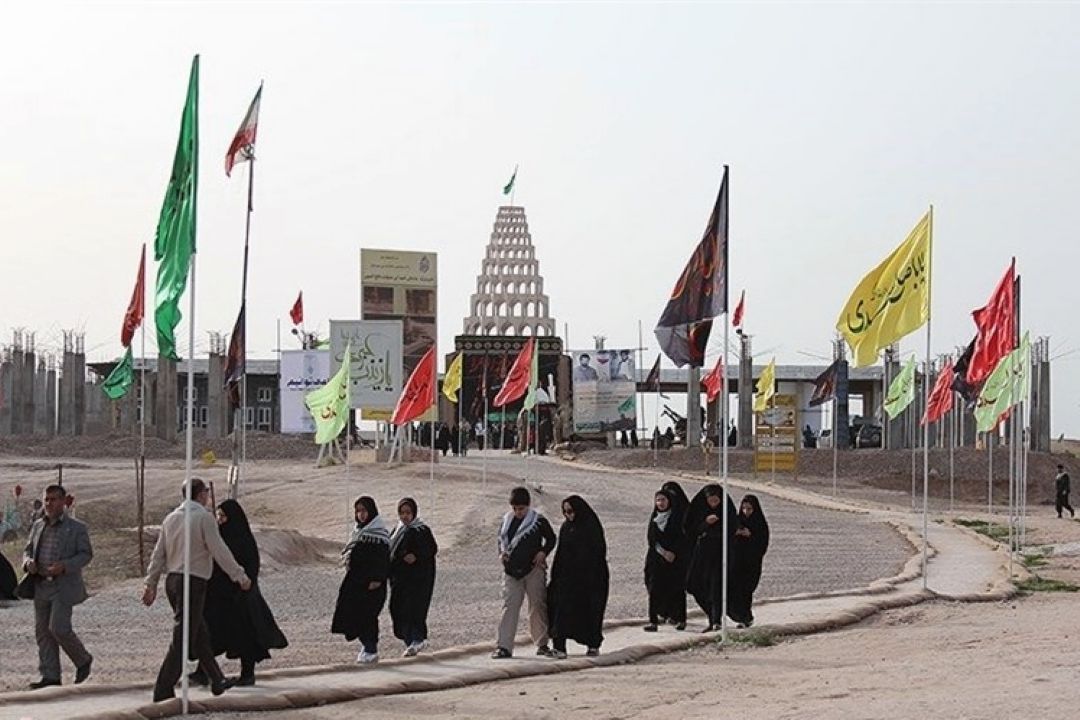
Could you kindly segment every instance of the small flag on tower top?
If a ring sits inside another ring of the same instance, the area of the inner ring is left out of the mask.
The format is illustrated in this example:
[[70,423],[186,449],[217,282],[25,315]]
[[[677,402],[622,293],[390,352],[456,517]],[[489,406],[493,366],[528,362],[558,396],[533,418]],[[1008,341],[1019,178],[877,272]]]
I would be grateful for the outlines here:
[[745,301],[745,289],[740,293],[740,298],[734,311],[732,322],[732,326],[741,331],[742,322],[743,318]]
[[225,164],[226,175],[231,177],[231,171],[235,164],[251,160],[254,156],[254,147],[256,140],[259,112],[261,100],[262,84],[261,84],[252,101],[241,125],[233,139],[226,153]]
[[516,175],[518,170],[518,166],[516,166],[510,179],[506,184],[503,189],[503,195],[509,195],[513,190],[516,179]]
[[294,325],[302,325],[304,317],[303,310],[303,306],[302,291],[300,291],[296,300],[290,311],[290,317]]

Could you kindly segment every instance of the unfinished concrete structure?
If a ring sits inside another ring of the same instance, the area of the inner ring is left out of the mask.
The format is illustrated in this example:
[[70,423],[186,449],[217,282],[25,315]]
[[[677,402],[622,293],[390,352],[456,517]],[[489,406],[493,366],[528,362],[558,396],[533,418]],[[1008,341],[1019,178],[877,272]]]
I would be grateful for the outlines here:
[[494,225],[477,280],[476,292],[470,296],[469,313],[464,320],[463,335],[555,336],[555,322],[550,316],[549,301],[544,289],[524,209],[520,206],[503,206],[498,209]]

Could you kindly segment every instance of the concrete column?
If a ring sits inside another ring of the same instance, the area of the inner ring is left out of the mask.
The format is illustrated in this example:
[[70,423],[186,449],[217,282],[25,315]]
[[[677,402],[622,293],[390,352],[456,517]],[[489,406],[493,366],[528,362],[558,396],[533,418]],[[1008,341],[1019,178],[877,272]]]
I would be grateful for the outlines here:
[[753,441],[753,364],[749,338],[745,335],[740,335],[740,359],[738,381],[738,401],[737,426],[738,448],[752,449]]
[[225,355],[217,353],[210,353],[209,358],[207,402],[208,412],[208,419],[206,431],[208,438],[219,438],[227,436],[229,429],[229,408],[228,393],[224,390],[225,377],[224,373],[226,361]]
[[81,352],[74,352],[73,357],[73,369],[75,374],[72,379],[73,407],[72,411],[73,423],[73,434],[82,436],[85,432],[86,420],[86,395],[85,390],[86,384],[85,361],[85,354]]
[[687,427],[686,448],[700,447],[701,425],[700,384],[700,368],[691,367],[688,374],[686,416],[687,420]]
[[61,371],[59,379],[58,420],[58,435],[73,435],[73,399],[72,380],[74,376],[73,353],[65,348],[62,358]]
[[908,447],[906,426],[904,413],[894,419],[890,419],[884,409],[884,400],[888,395],[889,386],[899,373],[902,365],[893,359],[895,355],[890,348],[886,352],[885,367],[886,371],[882,388],[882,421],[885,436],[885,446],[889,449],[900,449]]
[[47,372],[44,358],[38,358],[37,365],[34,376],[34,411],[33,432],[37,435],[50,435],[50,425],[47,410]]
[[[845,361],[841,361],[838,365],[837,371],[836,400],[836,431],[833,440],[839,450],[847,450],[851,448],[850,431],[849,394],[849,364]],[[865,400],[872,403],[872,397]]]
[[11,367],[10,371],[11,379],[10,383],[11,387],[9,394],[5,396],[10,407],[10,431],[12,435],[20,435],[26,432],[23,427],[24,411],[24,384],[25,380],[24,371],[24,353],[20,345],[16,345],[11,352]]
[[12,365],[9,358],[6,357],[0,361],[0,435],[10,435],[12,430],[11,423],[12,371]]
[[159,354],[156,378],[155,421],[157,437],[170,442],[177,442],[177,411],[178,405],[177,362]]
[[55,435],[57,431],[57,404],[58,382],[57,372],[52,359],[50,359],[45,380],[45,427],[44,431],[46,435],[51,436]]
[[21,427],[24,434],[32,435],[34,431],[34,409],[35,405],[34,382],[34,374],[36,367],[36,356],[32,350],[26,350],[23,354],[22,376],[21,380],[22,390]]

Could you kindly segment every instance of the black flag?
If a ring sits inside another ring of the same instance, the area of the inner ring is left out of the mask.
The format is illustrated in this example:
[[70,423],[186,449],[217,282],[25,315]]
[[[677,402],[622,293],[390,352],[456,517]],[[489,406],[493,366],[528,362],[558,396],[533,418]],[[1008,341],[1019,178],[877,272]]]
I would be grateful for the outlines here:
[[704,364],[704,351],[712,325],[711,319],[728,311],[728,169],[726,165],[719,193],[703,236],[681,274],[654,331],[664,353],[679,367],[686,365],[701,368]]
[[814,389],[809,402],[809,407],[816,407],[830,400],[835,396],[836,390],[839,365],[840,361],[836,360],[823,372],[814,380]]
[[232,407],[239,407],[241,402],[240,383],[244,375],[246,358],[245,319],[245,306],[242,305],[235,324],[229,345],[225,373],[225,388],[227,389]]
[[965,401],[970,404],[975,402],[982,384],[977,385],[969,384],[966,378],[969,365],[974,353],[977,335],[969,344],[965,350],[961,355],[954,366],[954,376],[952,384],[952,389],[960,394]]

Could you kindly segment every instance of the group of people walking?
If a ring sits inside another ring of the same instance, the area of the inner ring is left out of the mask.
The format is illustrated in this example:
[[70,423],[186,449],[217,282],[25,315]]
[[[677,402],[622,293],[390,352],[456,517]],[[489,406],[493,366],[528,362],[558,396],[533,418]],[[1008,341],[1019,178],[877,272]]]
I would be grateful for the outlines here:
[[[763,561],[769,542],[769,527],[756,495],[745,495],[737,512],[729,496],[725,502],[723,488],[717,484],[706,485],[690,500],[680,485],[673,481],[664,484],[654,497],[654,507],[648,528],[644,576],[649,598],[649,621],[643,630],[654,633],[665,620],[681,631],[686,627],[687,605],[686,594],[690,594],[706,614],[707,622],[706,632],[719,629],[723,620],[725,576],[727,588],[727,615],[742,628],[753,624],[752,598],[760,580]],[[723,558],[726,531],[728,546],[727,576],[724,575]]]

